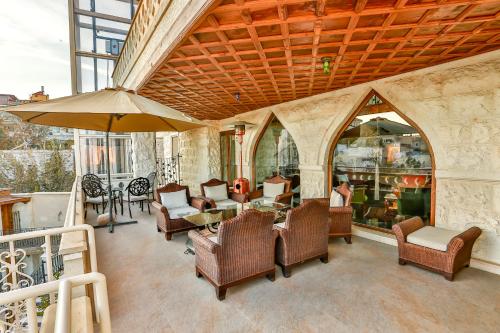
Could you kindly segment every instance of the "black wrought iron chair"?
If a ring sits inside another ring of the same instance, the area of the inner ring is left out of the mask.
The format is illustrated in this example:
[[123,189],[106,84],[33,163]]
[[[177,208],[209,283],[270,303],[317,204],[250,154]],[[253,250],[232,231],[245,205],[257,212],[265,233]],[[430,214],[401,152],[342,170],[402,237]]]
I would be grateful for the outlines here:
[[102,184],[102,179],[98,176],[94,174],[90,173],[89,173],[82,176],[82,181],[84,181],[88,179],[96,181]]
[[150,195],[151,195],[151,199],[154,199],[154,185],[156,177],[156,172],[152,172],[148,174],[147,178],[149,182],[148,196],[148,200],[150,199]]
[[[103,213],[106,209],[108,197],[106,191],[103,187],[101,182],[96,180],[88,177],[81,182],[82,188],[85,195],[84,201],[84,205],[85,209],[84,215],[85,219],[87,215],[87,208],[88,204],[92,204],[98,215],[99,213],[99,205],[102,205],[103,209],[102,208]],[[113,195],[112,199],[113,199],[115,214],[117,214],[116,202],[117,196]]]
[[128,208],[130,217],[132,218],[131,208],[130,204],[138,202],[142,211],[144,211],[144,201],[146,201],[148,209],[148,213],[151,214],[150,209],[148,193],[150,187],[149,180],[143,177],[138,177],[140,178],[133,179],[125,189],[127,192],[127,197],[122,199],[128,202]]

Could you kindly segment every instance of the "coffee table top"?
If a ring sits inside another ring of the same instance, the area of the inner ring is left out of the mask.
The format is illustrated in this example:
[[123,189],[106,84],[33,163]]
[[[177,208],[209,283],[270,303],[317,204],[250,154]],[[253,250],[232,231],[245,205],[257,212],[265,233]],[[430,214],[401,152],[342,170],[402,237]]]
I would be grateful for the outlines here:
[[195,225],[200,226],[205,226],[215,224],[236,217],[242,210],[255,209],[264,212],[270,211],[275,213],[277,222],[283,218],[286,211],[290,206],[285,204],[270,202],[252,202],[243,204],[243,208],[241,204],[219,209],[218,208],[212,209],[207,209],[203,212],[183,216],[182,218]]

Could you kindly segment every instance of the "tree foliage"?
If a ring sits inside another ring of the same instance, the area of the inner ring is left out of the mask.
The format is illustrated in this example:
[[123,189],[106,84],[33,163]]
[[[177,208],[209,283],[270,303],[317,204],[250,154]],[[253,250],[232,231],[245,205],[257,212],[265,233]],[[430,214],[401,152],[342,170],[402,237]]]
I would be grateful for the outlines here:
[[50,159],[45,163],[44,168],[40,176],[41,189],[46,192],[50,192],[67,191],[71,190],[75,175],[73,171],[67,171],[60,151],[56,149],[52,153]]

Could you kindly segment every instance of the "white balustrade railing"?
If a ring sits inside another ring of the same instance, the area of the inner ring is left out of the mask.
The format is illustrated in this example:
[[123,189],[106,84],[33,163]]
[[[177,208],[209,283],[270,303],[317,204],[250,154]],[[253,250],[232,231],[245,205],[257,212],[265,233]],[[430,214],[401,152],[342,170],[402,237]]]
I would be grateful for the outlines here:
[[[87,285],[92,285],[94,290],[93,297],[96,319],[99,324],[99,331],[102,333],[111,333],[111,325],[106,282],[105,276],[102,273],[92,272],[49,282],[42,284],[14,290],[4,293],[0,295],[0,333],[19,332],[39,333],[36,302],[39,297],[48,294],[58,294],[54,328],[54,333],[67,333],[72,331],[72,318],[71,311],[72,299],[71,294],[72,288]],[[86,323],[76,322],[75,325],[84,326]]]
[[[51,236],[61,235],[62,238],[69,235],[79,235],[79,238],[84,239],[85,243],[80,248],[81,251],[88,251],[90,270],[92,272],[97,272],[97,266],[96,251],[94,229],[89,225],[83,224],[70,227],[65,227],[34,231],[30,232],[0,236],[0,244],[7,243],[8,245],[4,251],[0,253],[0,283],[1,287],[0,300],[0,304],[9,304],[9,302],[5,302],[4,298],[12,292],[33,287],[34,281],[32,277],[25,272],[27,265],[26,260],[27,254],[25,248],[16,248],[16,244],[24,244],[20,241],[38,238],[44,238],[45,242],[42,247],[46,258],[51,258],[53,246]],[[30,317],[29,312],[34,305],[33,300],[27,300],[23,302],[12,303],[10,307],[4,305],[0,306],[0,323],[12,328],[11,330],[7,330],[4,332],[14,332],[16,328],[21,328],[25,321],[30,322],[34,319]],[[49,282],[37,286],[49,284],[55,281],[50,260],[48,259],[47,264],[47,277]],[[55,304],[55,293],[57,288],[48,292],[50,304]],[[0,328],[0,333],[3,332]]]

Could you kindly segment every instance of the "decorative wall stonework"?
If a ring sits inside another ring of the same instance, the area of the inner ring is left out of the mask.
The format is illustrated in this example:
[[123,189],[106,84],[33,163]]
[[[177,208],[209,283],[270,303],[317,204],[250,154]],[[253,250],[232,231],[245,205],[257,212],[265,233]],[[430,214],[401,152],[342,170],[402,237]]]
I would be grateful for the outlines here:
[[183,185],[189,186],[191,195],[200,195],[200,184],[212,178],[221,178],[221,172],[219,130],[215,127],[207,127],[179,133],[179,148],[181,157],[180,164],[180,172]]
[[131,136],[132,140],[132,144],[133,154],[132,153],[133,164],[134,178],[141,177],[145,177],[151,172],[156,171],[155,146],[155,133],[132,133]]
[[[248,131],[244,141],[243,152],[244,158],[243,165],[245,177],[250,177],[254,149],[258,135],[263,130],[267,120],[273,112],[293,137],[299,152],[301,175],[301,198],[328,196],[327,180],[328,160],[334,138],[342,126],[358,107],[371,90],[375,90],[418,126],[429,139],[435,156],[436,194],[436,225],[450,229],[463,230],[475,224],[484,230],[474,249],[472,257],[500,264],[500,72],[500,50],[481,55],[425,69],[265,108],[220,121],[220,128],[236,119],[258,124]],[[213,169],[198,154],[191,163],[201,163],[200,172]],[[197,135],[197,141],[207,141],[208,132]],[[210,148],[191,149],[195,154]],[[199,175],[189,175],[196,179],[205,178]],[[193,180],[192,184],[198,187],[200,182]],[[190,147],[194,145],[190,140]]]

